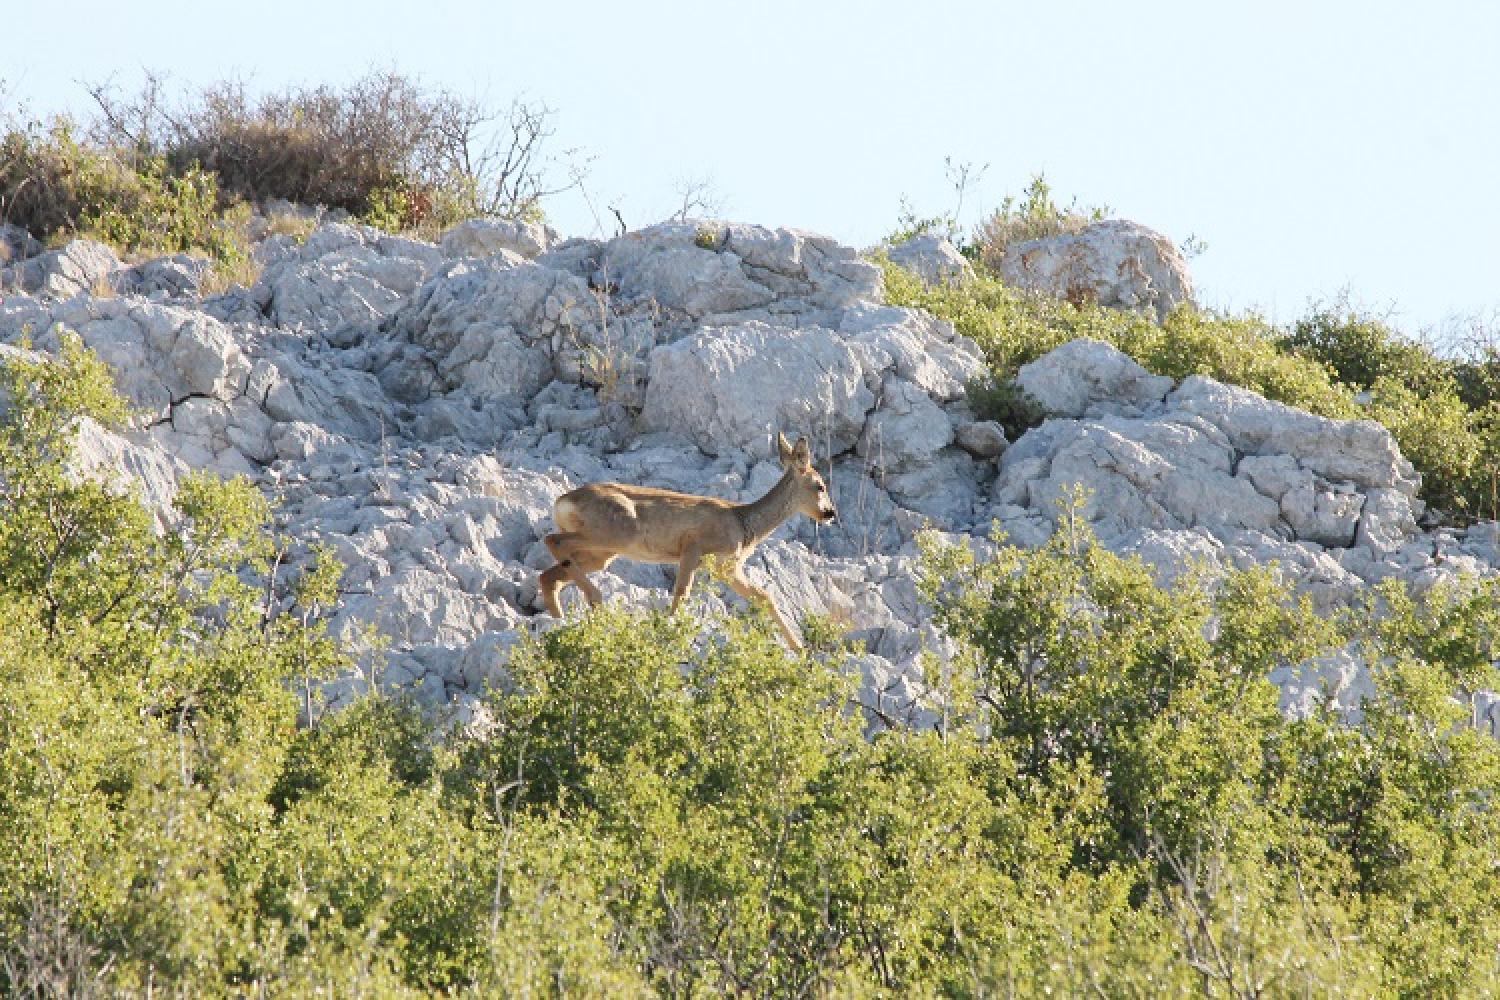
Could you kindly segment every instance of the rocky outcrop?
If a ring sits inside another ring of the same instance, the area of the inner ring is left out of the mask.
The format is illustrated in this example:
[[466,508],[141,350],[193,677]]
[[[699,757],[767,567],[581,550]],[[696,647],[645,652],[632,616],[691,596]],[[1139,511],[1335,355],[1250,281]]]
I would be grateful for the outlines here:
[[39,241],[35,239],[23,228],[10,223],[0,223],[0,269],[17,262],[44,252],[45,246]]
[[1418,480],[1386,429],[1372,422],[1321,418],[1197,375],[1157,398],[1161,385],[1109,345],[1078,340],[1022,369],[1026,385],[1069,417],[1047,420],[1004,452],[994,490],[1000,521],[1018,538],[1032,540],[1048,533],[1057,508],[1080,486],[1087,495],[1084,511],[1108,547],[1141,555],[1171,577],[1193,562],[1222,567],[1278,562],[1326,606],[1350,600],[1361,586],[1393,573],[1392,559],[1425,565],[1433,543],[1416,529],[1423,505],[1416,498]]
[[973,268],[953,244],[943,236],[927,233],[910,237],[888,249],[887,254],[892,262],[917,276],[928,286],[960,283],[973,277]]
[[34,247],[35,240],[28,243],[29,237],[10,236],[5,239],[5,247],[19,250],[18,259],[10,267],[0,267],[0,291],[14,289],[42,297],[65,298],[83,294],[108,294],[112,289],[112,279],[122,265],[110,246],[87,239],[75,239],[59,249],[27,256],[26,252]]
[[316,332],[338,346],[353,344],[361,330],[375,324],[395,310],[441,262],[441,253],[429,245],[388,235],[369,227],[330,223],[317,229],[303,244],[286,237],[276,237],[262,245],[261,257],[266,261],[264,272],[253,290],[256,306],[278,327],[305,332]]
[[211,268],[211,261],[187,254],[177,254],[173,256],[149,260],[124,270],[114,278],[114,285],[120,293],[158,299],[195,298],[199,295],[204,280]]
[[1021,367],[1015,380],[1016,384],[1034,399],[1048,415],[1073,418],[1113,415],[1135,416],[1159,405],[1174,386],[1173,379],[1153,375],[1131,358],[1110,345],[1090,339],[1079,339],[1064,345]]
[[471,219],[460,223],[443,234],[440,244],[443,255],[450,258],[469,257],[483,257],[501,253],[513,254],[525,259],[533,259],[545,253],[560,240],[558,234],[549,227],[540,223],[515,220],[485,219]]
[[1146,227],[1122,219],[1091,223],[1081,231],[1015,243],[1006,248],[999,265],[1000,276],[1007,284],[1076,302],[1090,302],[1109,307],[1151,311],[1161,319],[1177,304],[1192,300],[1192,282],[1183,257],[1169,239]]
[[[745,500],[761,495],[780,475],[769,448],[775,430],[808,435],[842,516],[835,526],[792,520],[777,530],[748,563],[749,574],[795,617],[815,613],[846,623],[863,643],[860,696],[875,717],[925,714],[923,653],[946,651],[916,599],[916,534],[926,526],[978,545],[997,522],[1018,544],[1037,545],[1053,533],[1060,502],[1085,489],[1084,513],[1108,548],[1142,557],[1168,579],[1192,566],[1225,568],[1270,562],[1327,607],[1348,600],[1367,583],[1392,575],[1423,585],[1500,566],[1500,536],[1490,527],[1422,534],[1414,473],[1378,424],[1322,419],[1209,380],[1157,378],[1105,343],[1074,341],[1022,368],[1019,380],[1050,417],[1014,441],[970,409],[964,386],[986,369],[978,347],[929,315],[882,304],[879,270],[836,242],[800,231],[714,222],[667,224],[607,241],[569,240],[482,224],[460,229],[441,248],[339,223],[320,227],[304,242],[272,236],[257,251],[266,267],[256,286],[200,301],[177,258],[137,265],[103,298],[72,277],[0,300],[0,345],[29,337],[39,351],[55,350],[62,329],[76,330],[110,365],[139,415],[128,433],[86,432],[83,463],[133,479],[159,512],[188,468],[250,475],[274,495],[289,537],[332,544],[348,566],[336,629],[353,640],[372,624],[385,638],[378,682],[470,714],[485,686],[502,680],[509,651],[552,621],[540,613],[536,584],[555,496],[584,482],[612,479]],[[607,598],[642,606],[666,603],[671,570],[620,560],[597,578]],[[1361,671],[1341,664],[1278,674],[1290,711],[1324,683],[1347,705],[1360,695]],[[693,600],[705,612],[740,603],[725,589],[705,583]],[[351,676],[329,687],[334,702],[351,696],[363,681]],[[44,266],[62,276],[61,255]]]

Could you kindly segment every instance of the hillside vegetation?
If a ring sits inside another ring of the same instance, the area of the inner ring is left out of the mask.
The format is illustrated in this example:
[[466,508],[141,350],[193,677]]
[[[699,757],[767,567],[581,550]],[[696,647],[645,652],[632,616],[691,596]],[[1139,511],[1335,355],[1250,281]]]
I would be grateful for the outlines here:
[[[320,626],[338,576],[326,559],[293,583],[291,604],[267,602],[279,550],[264,501],[243,482],[192,480],[180,493],[177,530],[157,535],[140,504],[67,471],[79,419],[120,420],[105,368],[75,345],[55,361],[14,360],[1,370],[0,537],[0,983],[13,995],[523,993],[979,994],[1450,995],[1478,991],[1500,955],[1500,898],[1494,893],[1500,744],[1471,727],[1469,694],[1499,683],[1492,663],[1500,620],[1493,583],[1440,588],[1420,602],[1388,586],[1358,615],[1320,618],[1263,570],[1161,590],[1141,565],[1104,552],[1073,519],[1041,550],[1002,548],[988,558],[930,541],[921,590],[960,651],[943,684],[945,714],[937,728],[864,735],[835,633],[813,655],[789,658],[761,620],[725,619],[704,634],[692,618],[605,611],[551,632],[511,661],[511,693],[492,695],[493,729],[441,738],[403,703],[373,694],[340,713],[320,713],[315,681],[346,663]],[[1368,659],[1374,691],[1357,726],[1325,713],[1283,718],[1267,672],[1352,641]]]
[[337,212],[394,232],[413,231],[431,236],[471,216],[539,217],[541,200],[549,194],[540,158],[551,129],[551,113],[544,105],[519,101],[497,109],[423,86],[392,71],[374,71],[345,87],[307,87],[253,96],[241,82],[227,81],[175,96],[151,76],[137,94],[123,95],[106,85],[91,88],[97,110],[82,122],[69,117],[27,118],[0,104],[0,223],[15,224],[50,246],[80,235],[101,239],[125,254],[200,253],[231,269],[250,252],[250,209],[280,202]]
[[[1499,688],[1500,583],[1459,577],[1418,593],[1391,579],[1349,609],[1321,611],[1268,567],[1159,582],[1147,565],[1096,545],[1075,495],[1058,510],[1056,535],[1036,548],[923,533],[916,592],[953,658],[924,654],[933,724],[914,727],[854,698],[863,652],[832,619],[803,622],[811,652],[790,656],[762,616],[631,613],[613,605],[523,641],[467,726],[372,683],[337,712],[323,704],[323,680],[378,666],[333,638],[328,619],[348,593],[331,552],[295,559],[268,500],[249,480],[188,476],[166,514],[80,471],[89,436],[131,418],[105,364],[65,333],[50,356],[0,347],[0,994],[22,996],[1157,996],[1482,996],[1500,975],[1500,743],[1474,725],[1482,693]],[[129,251],[191,250],[228,263],[247,251],[237,221],[263,198],[323,201],[394,231],[436,225],[453,213],[534,214],[542,188],[485,182],[429,158],[410,120],[358,117],[373,107],[467,119],[450,105],[376,77],[343,94],[318,91],[252,102],[236,91],[211,91],[164,120],[104,98],[106,134],[89,137],[64,122],[13,129],[0,147],[0,213],[50,243],[88,232]],[[1042,417],[1011,382],[1017,367],[1078,336],[1109,341],[1160,375],[1208,374],[1323,415],[1381,420],[1423,473],[1427,499],[1451,518],[1495,515],[1496,395],[1493,357],[1445,358],[1354,310],[1317,310],[1290,329],[1181,307],[1162,321],[1014,292],[983,270],[1002,243],[1071,226],[1037,188],[980,230],[975,281],[932,288],[887,267],[887,299],[947,317],[985,351],[991,372],[968,400],[1016,432]],[[1351,653],[1368,666],[1369,693],[1353,718],[1328,705],[1282,714],[1271,672]],[[380,159],[356,164],[352,137],[373,119],[411,142],[358,145]]]

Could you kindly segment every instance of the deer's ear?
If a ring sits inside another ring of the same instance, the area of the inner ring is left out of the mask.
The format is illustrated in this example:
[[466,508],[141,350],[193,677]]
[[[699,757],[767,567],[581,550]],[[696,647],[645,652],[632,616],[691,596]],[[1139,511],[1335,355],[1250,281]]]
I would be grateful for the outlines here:
[[794,449],[783,433],[778,431],[776,435],[776,444],[779,461],[783,466],[787,466],[793,461]]
[[804,466],[809,465],[811,460],[809,443],[805,437],[801,437],[798,441],[794,449],[792,449],[792,457],[797,463]]

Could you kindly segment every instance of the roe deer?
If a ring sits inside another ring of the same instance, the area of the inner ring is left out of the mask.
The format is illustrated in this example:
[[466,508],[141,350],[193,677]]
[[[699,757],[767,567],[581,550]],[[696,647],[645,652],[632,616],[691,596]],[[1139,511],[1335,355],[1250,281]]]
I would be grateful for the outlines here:
[[800,650],[802,645],[768,593],[745,578],[743,564],[758,544],[787,519],[800,512],[821,522],[833,521],[838,515],[822,477],[813,467],[806,437],[793,446],[778,432],[775,445],[785,474],[763,497],[748,504],[738,504],[716,498],[611,482],[587,485],[563,495],[554,502],[554,521],[560,530],[545,537],[545,544],[558,563],[540,575],[540,589],[550,615],[562,618],[558,595],[568,583],[576,584],[593,607],[601,602],[603,596],[586,574],[603,569],[616,557],[654,563],[677,563],[678,569],[670,606],[674,612],[689,589],[701,560],[711,554],[727,561],[729,587],[746,599],[764,601],[791,649]]

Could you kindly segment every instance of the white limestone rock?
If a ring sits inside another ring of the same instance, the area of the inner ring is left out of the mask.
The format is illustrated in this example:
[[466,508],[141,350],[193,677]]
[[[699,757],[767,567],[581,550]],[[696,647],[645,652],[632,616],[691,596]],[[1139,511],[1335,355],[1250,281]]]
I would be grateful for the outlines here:
[[1202,528],[1186,529],[1146,530],[1119,548],[1119,554],[1129,557],[1137,557],[1152,568],[1159,583],[1169,587],[1187,574],[1203,574],[1210,579],[1224,570],[1224,545],[1208,531]]
[[953,441],[953,428],[949,418],[931,398],[913,383],[896,377],[888,377],[883,385],[876,408],[870,415],[855,449],[873,468],[886,472],[904,471],[932,462],[940,450]]
[[292,244],[266,267],[255,288],[271,321],[283,329],[320,333],[344,347],[378,327],[425,279],[438,264],[438,251],[427,245],[395,238],[368,227],[331,224],[320,227],[300,246]]
[[1294,719],[1303,719],[1329,707],[1354,722],[1361,717],[1360,704],[1375,691],[1367,670],[1351,650],[1344,649],[1305,663],[1278,667],[1271,672],[1270,679],[1280,688],[1279,703],[1283,714]]
[[1143,419],[1107,417],[1094,421],[1050,421],[1014,443],[1003,456],[995,495],[1002,503],[1016,503],[1053,514],[1079,486],[1088,494],[1084,509],[1103,537],[1113,539],[1150,529],[1167,530],[1204,526],[1224,530],[1249,528],[1270,533],[1277,531],[1279,511],[1275,502],[1256,492],[1249,482],[1231,476],[1231,451],[1216,429],[1162,417]]
[[880,292],[879,268],[858,258],[857,252],[832,240],[802,231],[703,221],[666,222],[610,241],[603,252],[598,274],[600,287],[611,287],[626,302],[644,303],[692,319],[722,322],[735,313],[766,308],[764,315],[843,309],[859,301],[873,301]]
[[929,286],[960,284],[972,278],[974,273],[972,266],[951,242],[939,235],[929,233],[913,236],[888,249],[887,254],[892,262],[914,274]]
[[[24,228],[10,223],[0,223],[0,273],[7,266],[45,252],[45,245],[31,236]],[[5,287],[5,283],[0,280],[0,288]]]
[[1151,311],[1161,319],[1177,304],[1192,301],[1192,280],[1182,255],[1169,239],[1146,227],[1123,219],[1094,222],[1078,233],[1053,236],[1015,243],[1006,248],[999,265],[1000,277],[1008,284],[1075,302],[1095,302],[1102,306]]
[[820,453],[837,455],[856,444],[876,397],[866,384],[860,359],[848,343],[831,331],[819,328],[785,328],[754,321],[731,327],[704,329],[679,341],[657,348],[651,355],[643,421],[650,428],[686,434],[706,453],[716,455],[732,448],[769,458],[774,431],[807,435]]
[[985,528],[977,523],[978,510],[983,504],[985,472],[970,456],[956,449],[944,449],[927,463],[881,476],[880,484],[900,505],[932,522],[935,527],[968,531]]
[[0,289],[16,288],[43,298],[62,299],[112,289],[112,281],[121,267],[119,259],[109,245],[86,239],[75,239],[57,250],[45,252],[23,259],[0,275]]
[[[189,468],[178,456],[158,446],[147,433],[130,429],[119,432],[106,429],[93,420],[85,418],[77,422],[73,453],[67,466],[73,475],[102,482],[116,491],[136,495],[151,513],[158,527],[163,528],[173,520],[173,506],[180,478]],[[47,351],[25,350],[0,342],[0,367],[18,361],[35,363],[46,358]],[[10,404],[8,397],[0,396],[0,416],[4,415]]]
[[559,240],[558,234],[548,226],[540,223],[511,220],[481,218],[467,220],[456,225],[443,234],[440,245],[443,256],[448,258],[469,257],[482,257],[504,252],[514,254],[524,259],[533,259],[549,251]]
[[1003,454],[1009,443],[1003,427],[996,421],[989,420],[977,421],[969,420],[958,423],[955,432],[955,443],[976,458],[996,458]]
[[713,237],[700,237],[697,227],[682,224],[665,224],[635,233],[630,233],[608,243],[601,268],[625,299],[642,301],[698,319],[713,314],[731,313],[766,305],[775,300],[775,292],[746,275],[742,259],[737,254],[719,251]]
[[394,366],[416,366],[418,380],[437,375],[431,389],[408,393],[402,397],[414,402],[423,400],[429,391],[451,391],[462,387],[485,399],[524,402],[551,381],[555,373],[553,355],[565,344],[591,343],[602,322],[598,302],[583,280],[568,272],[491,257],[450,263],[426,282],[390,320],[392,334],[418,349],[382,362],[381,382],[389,387],[403,380],[411,386],[409,373],[389,371]]
[[63,304],[32,303],[32,309],[0,310],[0,339],[11,339],[28,331],[38,348],[49,352],[57,350],[64,331],[72,331],[111,368],[118,389],[132,404],[154,419],[166,419],[170,406],[191,396],[205,396],[226,401],[243,392],[250,365],[228,327],[198,310],[132,299],[95,299],[84,296]]
[[[1419,534],[1418,519],[1423,511],[1423,503],[1398,489],[1375,488],[1368,491],[1356,531],[1355,544],[1368,550],[1377,558],[1397,552]],[[1500,565],[1500,553],[1495,553],[1486,561],[1493,565]]]
[[180,477],[188,471],[187,464],[176,455],[159,446],[148,437],[137,432],[121,434],[106,430],[93,421],[86,420],[80,423],[72,467],[81,475],[100,480],[123,492],[134,492],[152,514],[159,529],[174,521],[174,506]]
[[843,311],[838,331],[853,342],[870,349],[871,373],[877,377],[888,368],[939,402],[957,401],[965,396],[968,383],[987,374],[988,368],[978,347],[972,340],[955,334],[951,325],[918,310],[860,304]]
[[183,253],[149,260],[124,270],[115,277],[114,284],[121,294],[161,298],[196,298],[199,294],[202,283],[213,267],[209,260]]
[[1090,339],[1078,339],[1061,346],[1020,368],[1015,382],[1039,403],[1049,415],[1074,418],[1113,415],[1137,416],[1160,408],[1164,397],[1173,389],[1174,383],[1170,377],[1152,375],[1132,358],[1107,343]]
[[1248,456],[1241,461],[1236,475],[1248,479],[1258,492],[1278,502],[1284,519],[1297,537],[1326,546],[1348,547],[1353,544],[1365,501],[1364,495],[1356,491],[1351,484],[1331,484],[1304,468],[1290,455]]
[[1411,465],[1401,455],[1393,437],[1383,426],[1371,420],[1337,420],[1312,414],[1267,399],[1247,389],[1225,385],[1203,376],[1190,376],[1165,400],[1169,410],[1196,415],[1224,431],[1235,450],[1246,455],[1288,454],[1294,456],[1303,467],[1331,482],[1347,480],[1362,488],[1392,488],[1414,497],[1420,483]]

